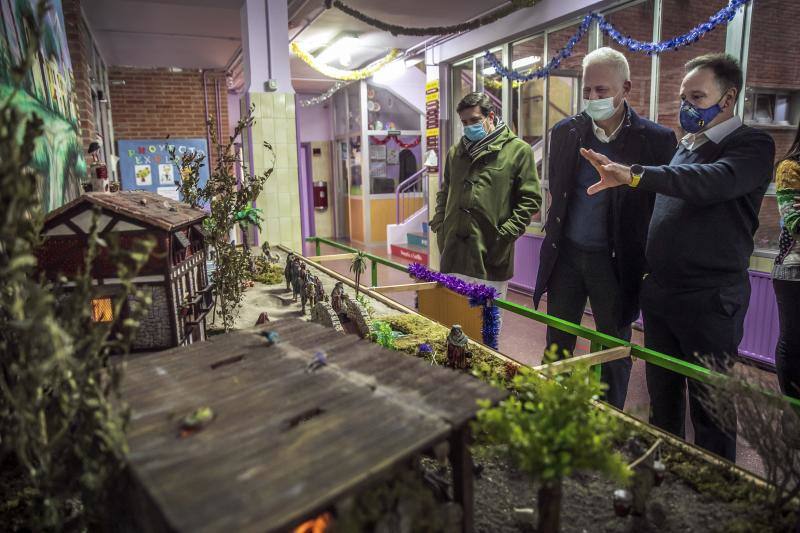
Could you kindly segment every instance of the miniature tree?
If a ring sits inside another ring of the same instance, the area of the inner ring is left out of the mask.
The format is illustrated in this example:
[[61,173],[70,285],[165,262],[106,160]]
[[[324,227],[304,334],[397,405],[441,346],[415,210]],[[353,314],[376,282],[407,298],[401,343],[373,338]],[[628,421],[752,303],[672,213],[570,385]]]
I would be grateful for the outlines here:
[[[0,516],[4,529],[42,531],[95,529],[106,504],[107,487],[112,475],[120,469],[126,448],[124,429],[128,418],[119,397],[120,366],[109,361],[110,353],[126,353],[149,299],[134,289],[131,280],[150,253],[152,243],[140,240],[129,253],[120,252],[116,246],[99,238],[95,219],[88,240],[88,248],[81,273],[71,279],[75,286],[68,289],[45,282],[37,271],[36,249],[40,242],[43,214],[39,192],[43,178],[29,168],[37,142],[41,142],[43,126],[42,120],[15,107],[16,90],[0,104],[0,203],[4,222],[0,226],[0,399],[0,483],[8,490],[5,497],[17,499],[15,516]],[[119,266],[120,289],[113,299],[113,321],[92,322],[90,272],[95,256],[107,253]],[[39,46],[41,23],[47,11],[44,1],[39,3],[35,18],[24,15],[31,36],[21,64],[11,70],[13,85],[19,87],[31,68],[33,55]],[[7,509],[6,501],[0,501],[0,508]]]
[[[800,495],[800,414],[783,395],[771,391],[772,386],[757,372],[748,372],[747,367],[733,366],[728,374],[711,374],[710,385],[701,396],[701,400],[722,427],[739,427],[740,434],[756,451],[763,462],[766,478],[769,483],[768,504],[776,530],[783,528],[791,529],[792,523],[786,523],[793,506],[792,502]],[[703,363],[710,368],[720,367],[709,359]]]
[[[187,153],[177,158],[173,147],[170,151],[171,158],[178,167],[182,180],[179,189],[185,200],[195,207],[206,205],[210,208],[210,215],[203,224],[209,235],[208,240],[216,253],[216,269],[212,276],[215,298],[219,305],[219,313],[226,332],[232,328],[244,295],[244,281],[250,278],[252,273],[251,252],[247,243],[247,226],[260,222],[260,210],[252,207],[274,169],[275,154],[270,143],[264,142],[262,147],[272,154],[273,164],[261,174],[255,175],[250,173],[234,148],[235,140],[255,123],[253,116],[255,107],[251,106],[247,114],[238,121],[233,134],[224,145],[217,137],[213,118],[207,121],[216,155],[214,169],[204,187],[200,187],[199,171],[204,161],[196,155]],[[230,238],[237,225],[241,227],[245,246],[237,248]],[[236,177],[235,166],[241,166],[241,176]]]
[[352,261],[350,267],[350,271],[355,274],[355,292],[356,298],[358,298],[360,286],[360,281],[361,275],[365,272],[367,264],[367,258],[366,254],[362,251],[358,251]]
[[551,533],[559,530],[563,478],[577,471],[592,470],[602,472],[617,480],[627,479],[630,474],[628,467],[620,454],[612,449],[612,440],[618,432],[617,420],[592,404],[592,400],[599,398],[604,387],[594,372],[584,365],[575,365],[570,373],[554,375],[542,374],[528,368],[519,368],[509,385],[511,396],[495,407],[490,407],[487,400],[478,414],[478,425],[485,433],[490,442],[507,446],[511,459],[539,485],[537,501],[538,507],[538,533]]

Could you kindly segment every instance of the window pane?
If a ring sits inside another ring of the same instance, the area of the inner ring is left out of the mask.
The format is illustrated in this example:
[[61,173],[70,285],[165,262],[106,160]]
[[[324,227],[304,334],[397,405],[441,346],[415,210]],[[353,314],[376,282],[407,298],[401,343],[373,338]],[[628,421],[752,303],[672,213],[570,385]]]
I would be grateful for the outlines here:
[[[476,59],[476,65],[477,79],[476,90],[485,92],[491,100],[494,106],[496,116],[502,116],[502,77],[490,64],[482,55]],[[491,50],[499,62],[503,62],[503,57],[502,50]]]
[[[679,125],[680,85],[685,73],[684,64],[692,58],[708,53],[725,52],[726,27],[723,25],[708,33],[700,40],[686,48],[660,54],[659,98],[658,103],[658,123],[674,129],[679,139],[684,135]],[[711,0],[686,2],[685,0],[663,0],[662,39],[669,39],[686,32],[699,22],[706,20],[713,14],[728,4],[728,0]]]
[[[765,131],[774,138],[776,150],[776,161],[782,159],[788,151],[794,139],[800,119],[800,64],[791,58],[800,47],[800,33],[779,30],[782,20],[795,20],[800,14],[800,3],[775,0],[760,0],[753,4],[753,11],[745,88],[745,102],[743,116],[745,123]],[[764,251],[777,251],[780,228],[776,198],[768,195],[763,201],[760,213],[760,226],[755,237],[755,248]]]
[[97,298],[91,300],[92,308],[92,320],[95,322],[109,322],[113,320],[112,302],[111,298]]
[[348,133],[348,121],[346,104],[347,96],[347,90],[338,90],[333,97],[334,119],[334,132],[336,136]]
[[355,82],[346,87],[349,108],[348,118],[349,116],[349,132],[351,133],[361,131],[361,120],[360,97],[360,82]]
[[368,129],[373,130],[407,130],[420,131],[420,113],[400,99],[395,94],[388,90],[368,83],[367,97]]
[[[603,44],[621,52],[625,55],[629,63],[632,86],[628,99],[628,103],[640,116],[649,117],[651,74],[652,59],[648,55],[629,51],[603,34]],[[652,0],[647,1],[606,14],[606,19],[611,23],[622,33],[635,39],[648,42],[652,41],[652,30],[654,11]]]
[[453,67],[452,81],[453,89],[452,108],[453,138],[453,142],[458,142],[463,134],[463,128],[456,112],[456,109],[459,102],[465,95],[473,91],[473,66],[474,60],[471,59]]
[[[517,135],[532,146],[537,166],[538,177],[542,178],[542,164],[544,153],[544,79],[535,79],[524,83],[513,82],[511,93],[512,98],[510,127]],[[524,74],[542,67],[544,59],[544,36],[540,35],[512,45],[512,69]],[[540,211],[533,215],[531,223],[535,225],[540,225],[542,221]]]
[[[547,103],[548,117],[548,130],[561,120],[578,113],[580,106],[581,91],[582,61],[588,51],[588,39],[584,38],[575,45],[571,56],[562,61],[560,68],[553,71],[549,78],[549,87]],[[548,50],[551,57],[557,54],[560,49],[564,47],[572,36],[577,32],[579,24],[576,23],[564,29],[548,34]]]
[[759,216],[759,227],[754,237],[755,249],[761,251],[777,251],[780,232],[780,217],[778,209],[776,196],[771,195],[764,198]]
[[753,12],[747,70],[744,117],[745,122],[768,132],[775,140],[777,160],[781,159],[788,151],[794,138],[800,116],[800,62],[793,59],[795,51],[800,49],[800,32],[780,31],[780,20],[796,20],[800,15],[800,2],[788,2],[780,0],[759,0],[753,4]]

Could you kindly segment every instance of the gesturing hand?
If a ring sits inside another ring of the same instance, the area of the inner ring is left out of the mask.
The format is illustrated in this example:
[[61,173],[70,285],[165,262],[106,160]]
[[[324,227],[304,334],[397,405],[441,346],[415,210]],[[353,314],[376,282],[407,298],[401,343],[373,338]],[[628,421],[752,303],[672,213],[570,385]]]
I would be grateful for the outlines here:
[[588,195],[592,195],[606,189],[631,184],[630,167],[613,162],[604,155],[598,153],[590,149],[581,148],[580,153],[584,158],[588,160],[597,171],[600,177],[600,181],[590,186],[587,190]]

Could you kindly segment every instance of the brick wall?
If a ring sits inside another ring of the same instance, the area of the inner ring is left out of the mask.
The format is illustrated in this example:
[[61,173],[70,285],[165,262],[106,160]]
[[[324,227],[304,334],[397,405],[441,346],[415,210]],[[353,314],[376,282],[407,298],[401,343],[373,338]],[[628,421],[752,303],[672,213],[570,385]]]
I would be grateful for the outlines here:
[[[113,112],[116,139],[160,139],[169,136],[175,138],[206,138],[204,105],[203,76],[200,70],[187,70],[176,72],[160,68],[147,69],[123,67],[109,67],[110,99]],[[226,80],[223,74],[209,72],[206,76],[206,96],[208,100],[208,113],[216,118],[217,98],[221,109],[220,129],[225,140],[228,136],[228,109]],[[215,79],[219,84],[219,94],[215,89]]]
[[80,5],[80,0],[63,0],[62,4],[67,42],[74,75],[74,89],[77,102],[82,141],[83,141],[84,153],[93,139],[95,131],[95,122],[91,92],[89,59],[91,55],[87,45],[89,39],[82,20]]

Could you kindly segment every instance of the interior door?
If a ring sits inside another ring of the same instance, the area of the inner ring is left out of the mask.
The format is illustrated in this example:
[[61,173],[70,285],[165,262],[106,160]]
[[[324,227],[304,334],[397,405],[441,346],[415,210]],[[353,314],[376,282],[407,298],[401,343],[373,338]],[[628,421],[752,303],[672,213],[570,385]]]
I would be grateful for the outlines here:
[[335,160],[334,167],[335,174],[333,183],[334,192],[333,196],[334,208],[334,216],[335,236],[340,239],[344,239],[349,238],[349,189],[348,166],[348,144],[347,140],[335,140],[334,145]]

